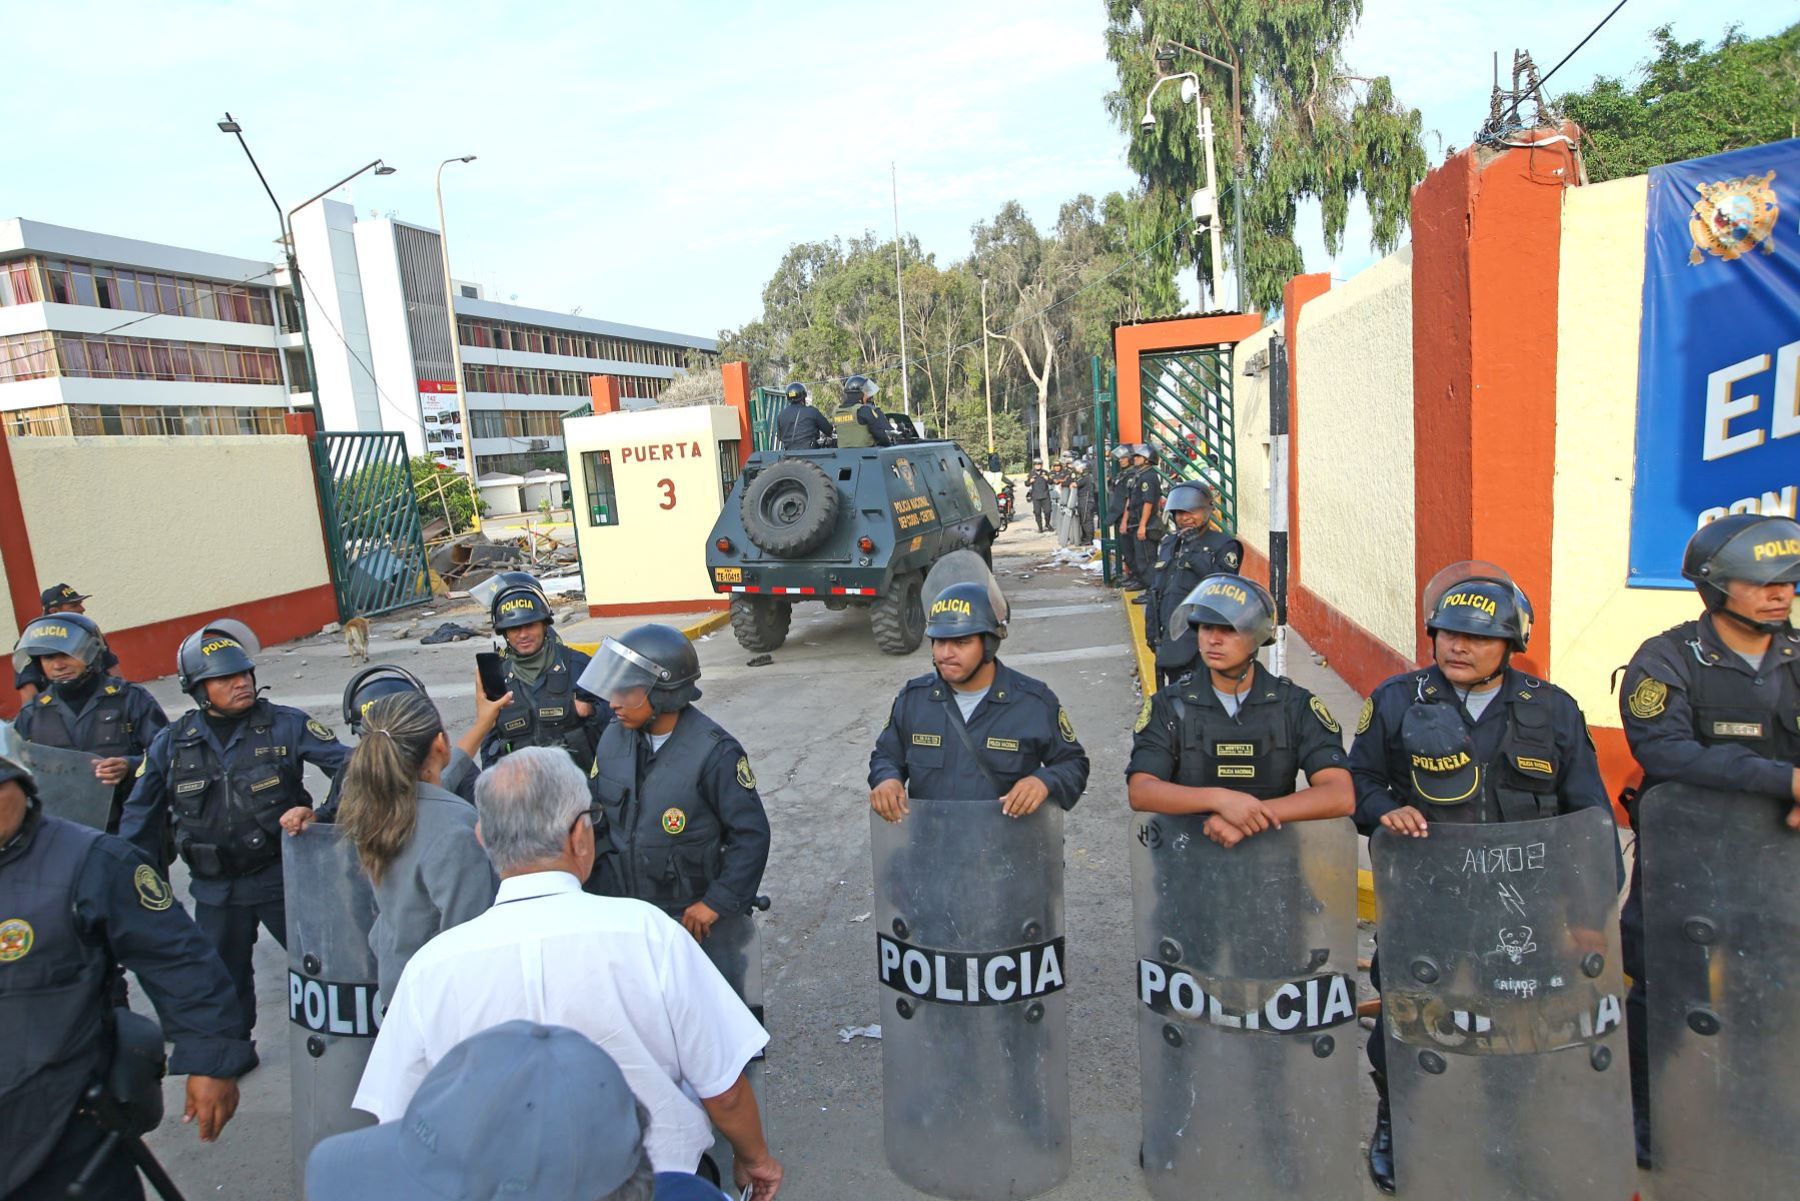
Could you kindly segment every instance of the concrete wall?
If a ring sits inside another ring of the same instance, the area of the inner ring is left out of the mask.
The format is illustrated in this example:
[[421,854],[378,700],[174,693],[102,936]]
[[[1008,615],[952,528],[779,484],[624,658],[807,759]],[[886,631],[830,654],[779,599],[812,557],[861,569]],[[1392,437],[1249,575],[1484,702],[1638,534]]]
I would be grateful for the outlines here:
[[1618,727],[1618,705],[1609,685],[1613,670],[1626,663],[1643,639],[1694,616],[1701,606],[1693,592],[1626,588],[1633,479],[1648,177],[1638,176],[1566,191],[1563,208],[1557,368],[1557,468],[1555,472],[1552,605],[1557,617],[1551,648],[1556,681],[1575,695],[1593,726]]
[[1405,656],[1413,646],[1414,511],[1412,372],[1412,253],[1408,246],[1305,304],[1298,317],[1297,340],[1305,366],[1298,374],[1298,406],[1302,430],[1296,456],[1303,500],[1303,582],[1315,596]]
[[1271,373],[1266,367],[1253,377],[1245,376],[1245,367],[1253,357],[1266,353],[1279,327],[1270,324],[1236,344],[1233,362],[1233,415],[1235,434],[1237,536],[1245,545],[1265,554],[1268,546],[1269,389]]

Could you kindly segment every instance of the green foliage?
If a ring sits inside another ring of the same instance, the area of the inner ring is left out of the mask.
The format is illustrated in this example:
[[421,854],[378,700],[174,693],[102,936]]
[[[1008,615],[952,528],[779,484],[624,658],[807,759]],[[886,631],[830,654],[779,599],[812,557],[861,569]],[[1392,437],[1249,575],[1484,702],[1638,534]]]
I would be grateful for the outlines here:
[[1657,54],[1643,65],[1635,86],[1613,77],[1598,76],[1587,90],[1561,96],[1558,107],[1585,130],[1584,154],[1589,180],[1599,181],[1644,173],[1656,166],[1795,137],[1800,108],[1800,28],[1800,23],[1769,37],[1748,41],[1733,25],[1710,51],[1700,41],[1678,42],[1667,24],[1652,32]]
[[1427,171],[1419,112],[1398,102],[1387,77],[1353,76],[1341,58],[1340,47],[1361,14],[1363,0],[1108,0],[1106,42],[1120,85],[1106,103],[1130,141],[1128,160],[1145,188],[1144,208],[1165,257],[1159,265],[1171,274],[1179,263],[1208,263],[1211,247],[1190,226],[1188,199],[1206,178],[1194,104],[1181,102],[1178,84],[1165,85],[1154,98],[1155,127],[1139,128],[1147,98],[1162,72],[1155,54],[1166,45],[1175,51],[1169,71],[1198,73],[1214,118],[1216,174],[1224,244],[1231,245],[1234,173],[1230,73],[1204,61],[1197,50],[1229,63],[1238,54],[1243,115],[1245,272],[1248,306],[1267,311],[1279,306],[1285,281],[1305,268],[1295,234],[1299,200],[1314,197],[1322,206],[1324,243],[1333,254],[1339,252],[1352,198],[1361,194],[1371,215],[1373,244],[1385,253],[1398,245],[1406,231],[1411,189]]
[[[951,403],[944,434],[964,448],[977,463],[985,467],[989,445],[988,441],[986,409],[983,397],[977,394],[958,396]],[[1003,463],[1010,466],[1025,463],[1028,448],[1027,433],[1017,414],[997,407],[994,416],[994,448],[998,450]]]
[[410,459],[409,464],[415,501],[422,524],[428,525],[435,520],[442,521],[448,513],[451,524],[450,534],[460,534],[472,528],[477,506],[484,514],[489,506],[478,500],[466,476],[438,465],[430,456],[417,456]]

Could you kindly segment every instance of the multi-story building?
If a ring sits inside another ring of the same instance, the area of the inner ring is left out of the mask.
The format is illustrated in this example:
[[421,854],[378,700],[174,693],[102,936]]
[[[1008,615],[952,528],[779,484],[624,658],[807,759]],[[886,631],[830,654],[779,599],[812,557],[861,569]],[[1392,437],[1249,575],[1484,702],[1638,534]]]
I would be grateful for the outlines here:
[[[0,222],[0,420],[10,434],[280,433],[287,409],[314,405],[285,264],[234,258],[19,220]],[[391,218],[358,219],[349,205],[325,200],[298,213],[293,233],[318,384],[317,415],[321,429],[402,431],[411,451],[460,465],[464,455],[444,296],[440,237],[435,230]],[[456,324],[477,474],[561,465],[561,415],[584,406],[595,373],[617,377],[627,404],[651,405],[692,356],[716,353],[716,340],[489,301],[476,284],[455,283]]]

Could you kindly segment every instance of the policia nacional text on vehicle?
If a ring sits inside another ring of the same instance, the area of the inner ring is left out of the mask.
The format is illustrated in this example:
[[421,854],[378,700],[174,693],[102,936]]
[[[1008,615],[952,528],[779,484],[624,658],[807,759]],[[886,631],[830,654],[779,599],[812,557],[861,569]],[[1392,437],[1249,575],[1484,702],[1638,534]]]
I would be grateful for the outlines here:
[[[1426,839],[1431,824],[1526,822],[1593,808],[1611,820],[1611,808],[1580,706],[1561,688],[1511,667],[1511,656],[1526,649],[1532,624],[1530,601],[1504,570],[1490,563],[1462,562],[1443,569],[1428,584],[1422,601],[1434,664],[1389,678],[1377,687],[1362,709],[1349,761],[1356,790],[1356,825],[1366,835],[1382,827],[1397,835]],[[1384,1012],[1367,1046],[1380,1100],[1368,1157],[1371,1177],[1384,1192],[1395,1191],[1395,1171]],[[1370,973],[1377,989],[1382,986],[1379,958]]]
[[505,687],[512,701],[496,714],[492,728],[482,731],[481,765],[490,766],[506,753],[525,746],[557,746],[567,751],[583,771],[590,770],[599,737],[610,719],[610,711],[577,685],[589,657],[563,643],[553,628],[554,616],[542,586],[526,572],[506,572],[497,574],[470,591],[473,598],[488,605],[495,633],[504,639],[503,659]]
[[120,824],[120,834],[157,862],[172,830],[175,851],[190,869],[195,922],[216,948],[236,988],[245,1033],[254,1027],[256,1016],[252,955],[259,924],[285,948],[287,936],[280,835],[300,831],[313,806],[302,779],[308,762],[334,777],[350,754],[329,728],[298,710],[259,698],[252,655],[258,648],[248,629],[236,623],[214,623],[188,636],[177,650],[177,681],[197,705],[156,736],[144,757]]
[[[111,1006],[107,992],[119,964],[132,970],[152,999],[173,1047],[168,1070],[188,1075],[184,1121],[197,1122],[200,1138],[212,1141],[230,1120],[238,1103],[237,1079],[257,1063],[228,977],[216,953],[176,902],[166,879],[138,850],[119,838],[47,815],[36,797],[26,744],[0,722],[0,1030],[0,1184],[0,1195],[15,1201],[44,1201],[67,1196],[68,1186],[86,1173],[86,1196],[121,1201],[144,1196],[132,1158],[141,1155],[154,1165],[138,1138],[161,1121],[162,1031],[148,1018]],[[123,1137],[108,1147],[109,1130]]]
[[[1622,922],[1626,968],[1634,983],[1626,1002],[1637,1152],[1641,1166],[1651,1166],[1652,1122],[1647,1003],[1648,990],[1657,987],[1645,958],[1644,866],[1668,863],[1667,875],[1679,876],[1677,861],[1696,856],[1714,864],[1719,875],[1733,870],[1719,854],[1724,846],[1662,846],[1645,829],[1637,801],[1659,785],[1674,784],[1738,794],[1746,806],[1761,797],[1786,808],[1781,815],[1788,831],[1800,831],[1800,635],[1789,621],[1800,571],[1800,524],[1785,517],[1733,514],[1704,525],[1691,537],[1683,556],[1682,575],[1696,586],[1706,609],[1700,616],[1646,640],[1628,663],[1620,693],[1620,711],[1627,742],[1645,775],[1638,795],[1626,797],[1641,836]],[[1766,971],[1762,965],[1743,963],[1735,972]]]

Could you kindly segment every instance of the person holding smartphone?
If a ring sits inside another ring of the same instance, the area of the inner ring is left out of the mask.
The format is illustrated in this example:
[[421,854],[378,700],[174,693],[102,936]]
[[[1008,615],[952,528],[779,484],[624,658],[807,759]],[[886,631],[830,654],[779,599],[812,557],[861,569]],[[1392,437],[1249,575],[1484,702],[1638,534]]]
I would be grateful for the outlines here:
[[[542,586],[527,572],[499,573],[473,590],[472,595],[488,604],[495,632],[505,641],[501,654],[503,694],[511,698],[480,730],[480,763],[486,769],[505,755],[527,746],[552,746],[564,749],[584,772],[591,769],[600,735],[612,718],[609,708],[577,685],[590,657],[563,644],[553,628],[554,616]],[[478,708],[477,726],[483,726],[484,716]],[[490,685],[483,690],[494,700]]]

